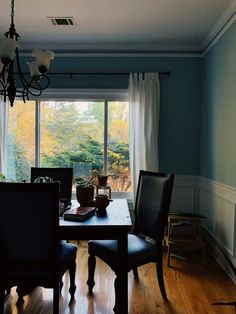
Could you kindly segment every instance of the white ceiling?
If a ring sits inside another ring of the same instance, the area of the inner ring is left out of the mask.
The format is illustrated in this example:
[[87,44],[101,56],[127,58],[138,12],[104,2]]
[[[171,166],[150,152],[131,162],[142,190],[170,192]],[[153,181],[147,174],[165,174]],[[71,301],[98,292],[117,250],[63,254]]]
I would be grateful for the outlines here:
[[[21,47],[25,49],[39,46],[70,50],[77,49],[87,49],[97,47],[98,49],[155,50],[203,50],[230,18],[234,17],[236,6],[236,0],[66,0],[15,0],[15,27],[21,38]],[[0,35],[8,30],[10,22],[10,0],[1,0],[0,23]],[[67,16],[75,18],[77,26],[53,26],[47,18],[48,16],[63,17]]]

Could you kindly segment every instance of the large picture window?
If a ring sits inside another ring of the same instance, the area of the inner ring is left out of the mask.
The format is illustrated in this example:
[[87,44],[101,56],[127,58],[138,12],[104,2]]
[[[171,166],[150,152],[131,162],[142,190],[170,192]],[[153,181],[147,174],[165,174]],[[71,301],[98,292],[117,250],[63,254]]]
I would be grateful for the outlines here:
[[30,170],[30,166],[55,167],[73,167],[74,171],[74,178],[82,176],[92,176],[106,172],[109,176],[109,184],[114,192],[131,192],[131,182],[129,164],[129,142],[128,138],[129,126],[129,109],[128,102],[124,100],[72,100],[68,99],[64,100],[48,99],[49,100],[31,101],[24,103],[20,101],[16,101],[14,107],[10,109],[9,120],[8,143],[8,152],[7,157],[8,168],[7,177],[15,181],[29,180]]

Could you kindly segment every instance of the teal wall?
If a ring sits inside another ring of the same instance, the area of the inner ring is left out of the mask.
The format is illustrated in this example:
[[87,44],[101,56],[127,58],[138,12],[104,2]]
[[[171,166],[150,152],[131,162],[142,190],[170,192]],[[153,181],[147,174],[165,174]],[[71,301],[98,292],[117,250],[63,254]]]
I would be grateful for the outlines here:
[[235,21],[215,45],[207,52],[203,60],[203,86],[202,109],[201,119],[202,123],[201,130],[201,139],[200,162],[201,168],[200,175],[212,179],[231,186],[236,187],[236,23]]
[[[171,71],[170,76],[161,76],[161,102],[160,125],[159,141],[160,161],[160,170],[173,172],[177,174],[199,175],[200,167],[199,163],[200,143],[200,126],[201,72],[201,58],[177,57],[176,58],[150,57],[144,58],[112,57],[93,58],[69,58],[55,60],[55,71],[59,71],[104,72],[134,72],[157,71]],[[72,80],[58,79],[54,81],[52,86],[57,87],[90,88],[128,88],[128,77],[110,77],[97,77],[78,77]]]
[[[171,71],[170,76],[161,76],[161,106],[160,119],[159,148],[160,154],[159,158],[161,171],[172,172],[177,174],[190,175],[199,175],[200,171],[200,164],[199,160],[200,148],[200,132],[201,88],[201,75],[202,58],[198,57],[110,57],[61,57],[57,56],[52,63],[51,72],[120,72]],[[76,76],[72,79],[68,76],[52,76],[50,87],[59,88],[128,88],[128,76]]]

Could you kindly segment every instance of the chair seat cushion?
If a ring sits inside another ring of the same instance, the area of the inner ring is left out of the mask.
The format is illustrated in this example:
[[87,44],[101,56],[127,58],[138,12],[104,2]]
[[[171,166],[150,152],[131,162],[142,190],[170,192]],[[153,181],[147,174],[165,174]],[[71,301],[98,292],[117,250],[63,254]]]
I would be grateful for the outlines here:
[[[41,282],[48,281],[50,286],[54,279],[53,274],[50,267],[46,267],[38,265],[35,268],[32,264],[32,268],[22,270],[17,268],[10,268],[8,272],[7,271],[7,276],[9,284],[14,283],[17,285],[17,282],[22,282],[22,276],[25,283],[32,283],[37,282],[39,286]],[[73,244],[67,243],[60,243],[60,248],[58,268],[60,275],[63,275],[67,269],[68,269],[72,262],[74,262],[76,258],[77,246]]]
[[[142,238],[132,234],[128,234],[128,267],[127,271],[129,271],[133,268],[155,260],[157,256],[156,246]],[[119,270],[119,263],[120,265],[119,259],[117,255],[117,240],[90,240],[88,243],[89,254],[97,256],[102,260],[108,264],[114,271]]]

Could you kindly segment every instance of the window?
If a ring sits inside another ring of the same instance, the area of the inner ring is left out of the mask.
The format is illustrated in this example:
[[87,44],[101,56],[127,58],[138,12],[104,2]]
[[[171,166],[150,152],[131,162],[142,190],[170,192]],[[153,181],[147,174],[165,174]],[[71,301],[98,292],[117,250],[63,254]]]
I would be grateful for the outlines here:
[[35,166],[35,101],[29,101],[26,103],[19,101],[15,101],[14,107],[9,108],[8,134],[7,141],[7,178],[13,180],[20,181],[25,180],[29,178],[30,170],[31,166]]
[[110,99],[96,100],[59,100],[51,98],[47,100],[25,102],[17,101],[12,109],[10,107],[9,123],[8,146],[8,178],[19,181],[28,180],[31,166],[54,167],[65,167],[69,166],[74,168],[74,177],[85,176],[89,176],[106,171],[109,175],[109,182],[113,192],[131,192],[131,184],[129,164],[129,151],[128,128],[129,109],[128,102],[122,99],[108,100]]

